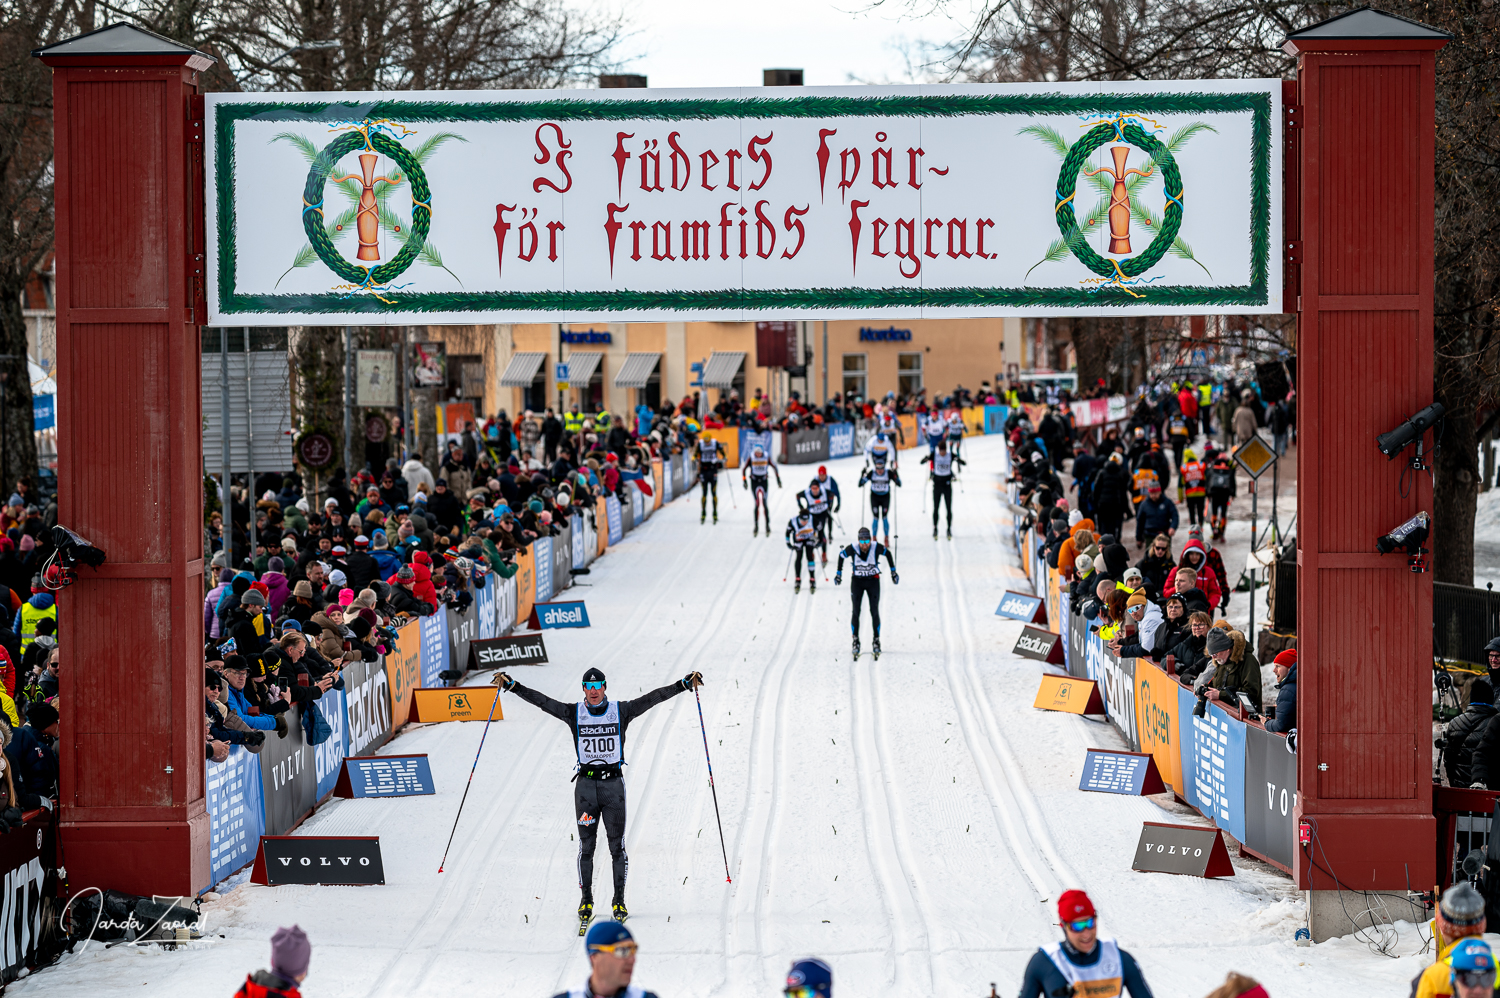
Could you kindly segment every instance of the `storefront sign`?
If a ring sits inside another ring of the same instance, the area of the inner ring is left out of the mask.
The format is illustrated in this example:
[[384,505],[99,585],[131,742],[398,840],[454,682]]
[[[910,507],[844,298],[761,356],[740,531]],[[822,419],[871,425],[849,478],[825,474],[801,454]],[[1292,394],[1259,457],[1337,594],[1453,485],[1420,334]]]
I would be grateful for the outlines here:
[[[835,93],[775,89],[376,92],[208,94],[205,138],[211,325],[326,323],[351,315],[374,323],[459,324],[541,321],[594,313],[611,321],[729,320],[1000,315],[1270,313],[1281,312],[1281,80],[847,87]],[[383,207],[342,225],[341,216],[371,198]]]
[[911,330],[892,327],[884,329],[876,329],[865,327],[861,327],[857,336],[860,342],[910,341],[912,337]]

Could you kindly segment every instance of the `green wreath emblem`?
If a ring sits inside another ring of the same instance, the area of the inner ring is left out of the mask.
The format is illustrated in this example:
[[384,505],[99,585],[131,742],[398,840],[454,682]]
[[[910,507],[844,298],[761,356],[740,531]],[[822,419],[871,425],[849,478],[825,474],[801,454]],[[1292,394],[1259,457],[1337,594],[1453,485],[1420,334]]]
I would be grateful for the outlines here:
[[[1171,152],[1166,145],[1133,123],[1120,128],[1115,121],[1097,125],[1070,148],[1063,161],[1057,187],[1056,218],[1063,238],[1075,257],[1093,272],[1104,277],[1137,276],[1154,267],[1171,248],[1181,227],[1183,188],[1180,171]],[[1146,250],[1124,261],[1114,261],[1100,256],[1090,245],[1078,226],[1072,203],[1076,190],[1077,179],[1088,157],[1105,143],[1116,137],[1145,151],[1161,169],[1166,202],[1161,226]]]
[[349,153],[366,146],[366,134],[361,131],[349,132],[336,139],[321,151],[314,160],[308,174],[304,191],[303,221],[305,233],[316,255],[337,275],[352,283],[362,285],[384,285],[403,273],[416,259],[430,230],[431,216],[431,191],[424,171],[416,156],[392,138],[371,129],[368,135],[368,146],[395,159],[410,180],[413,203],[411,234],[396,256],[388,262],[371,269],[343,258],[335,247],[322,222],[322,209],[326,182],[338,160]]

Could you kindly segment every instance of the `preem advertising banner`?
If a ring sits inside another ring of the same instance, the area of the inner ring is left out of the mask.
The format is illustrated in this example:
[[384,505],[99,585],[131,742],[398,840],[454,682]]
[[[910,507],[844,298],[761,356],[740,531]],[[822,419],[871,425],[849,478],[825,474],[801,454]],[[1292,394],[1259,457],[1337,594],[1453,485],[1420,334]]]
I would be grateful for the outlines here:
[[684,90],[209,94],[206,99],[210,325],[278,325],[344,321],[471,324],[609,315],[609,321],[1001,315],[1119,315],[1281,312],[1281,81],[1216,81]]

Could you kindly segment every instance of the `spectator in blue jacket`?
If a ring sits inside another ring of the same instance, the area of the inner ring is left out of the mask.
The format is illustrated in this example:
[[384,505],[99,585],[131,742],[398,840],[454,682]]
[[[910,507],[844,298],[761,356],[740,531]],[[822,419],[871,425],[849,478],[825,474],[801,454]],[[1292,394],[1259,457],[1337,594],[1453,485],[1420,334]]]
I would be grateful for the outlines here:
[[1266,721],[1265,726],[1266,730],[1274,732],[1285,733],[1296,727],[1297,719],[1297,692],[1296,688],[1297,654],[1296,649],[1287,649],[1278,654],[1273,660],[1272,666],[1278,681],[1275,685],[1277,696],[1275,708],[1275,717]]
[[55,791],[59,770],[59,762],[51,743],[58,737],[59,712],[47,702],[37,702],[28,708],[27,723],[18,728],[4,751],[11,765],[18,796],[24,811],[40,806],[41,797],[51,797]]
[[279,717],[263,713],[253,704],[245,692],[249,674],[248,664],[242,656],[233,654],[226,657],[221,672],[227,682],[227,702],[230,709],[252,729],[263,731],[278,730]]
[[1136,538],[1138,548],[1143,548],[1148,537],[1153,538],[1163,533],[1171,538],[1179,524],[1179,516],[1175,503],[1164,495],[1160,484],[1153,482],[1148,488],[1147,497],[1136,507]]

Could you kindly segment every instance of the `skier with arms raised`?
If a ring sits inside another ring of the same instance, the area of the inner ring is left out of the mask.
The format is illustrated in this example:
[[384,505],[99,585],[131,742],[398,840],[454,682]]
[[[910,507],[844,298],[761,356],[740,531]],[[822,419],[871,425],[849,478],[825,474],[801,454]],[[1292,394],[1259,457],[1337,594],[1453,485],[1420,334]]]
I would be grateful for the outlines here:
[[579,935],[584,935],[593,916],[593,862],[599,824],[604,823],[611,851],[614,894],[611,911],[619,923],[629,918],[624,899],[628,860],[624,844],[626,817],[626,795],[623,777],[625,733],[631,721],[677,694],[703,685],[701,673],[694,671],[680,680],[628,701],[609,701],[605,675],[593,667],[583,675],[584,700],[567,704],[520,684],[503,671],[492,678],[492,684],[514,694],[570,726],[577,758],[574,795],[579,844],[578,867],[582,897],[578,912],[580,922]]

